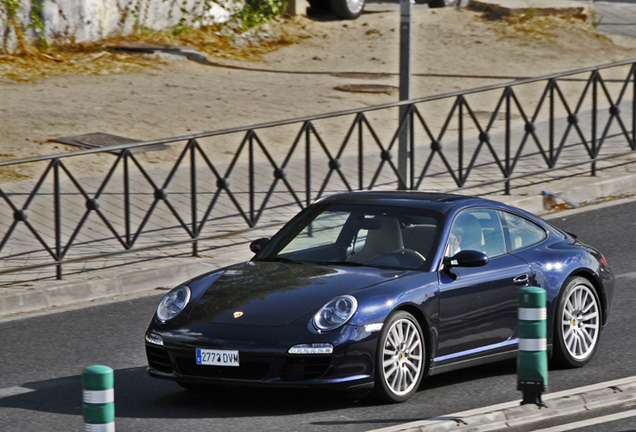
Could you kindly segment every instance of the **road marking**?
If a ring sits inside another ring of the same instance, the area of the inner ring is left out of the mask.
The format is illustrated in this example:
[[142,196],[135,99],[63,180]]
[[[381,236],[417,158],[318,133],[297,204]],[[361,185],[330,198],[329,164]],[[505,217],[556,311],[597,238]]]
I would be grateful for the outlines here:
[[4,398],[32,392],[36,391],[34,389],[24,388],[26,387],[14,386],[16,387],[11,387],[3,389],[0,389],[0,399]]
[[628,273],[627,273],[619,275],[615,275],[615,278],[627,278],[632,279],[636,278],[636,272],[630,272]]
[[629,411],[621,412],[605,416],[590,419],[567,424],[538,430],[533,431],[535,432],[563,432],[601,424],[619,420],[636,416],[636,410],[631,410]]

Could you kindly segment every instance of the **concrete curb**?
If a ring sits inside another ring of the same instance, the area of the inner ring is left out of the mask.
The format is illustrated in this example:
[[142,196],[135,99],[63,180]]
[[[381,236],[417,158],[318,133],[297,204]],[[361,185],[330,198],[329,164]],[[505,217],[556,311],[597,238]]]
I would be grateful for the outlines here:
[[[626,172],[622,174],[613,173],[603,179],[603,173],[594,178],[589,177],[585,178],[576,177],[557,182],[551,183],[544,188],[550,192],[558,194],[569,200],[584,205],[593,203],[598,200],[605,200],[627,195],[632,195],[636,193],[636,174]],[[546,206],[544,198],[540,193],[540,187],[536,186],[533,191],[524,196],[518,195],[492,197],[491,199],[515,206],[540,216],[544,216],[550,213],[552,209]]]
[[78,280],[47,281],[47,286],[42,288],[32,288],[27,285],[11,288],[6,292],[0,293],[0,318],[12,314],[45,310],[123,295],[144,292],[150,292],[158,288],[171,288],[182,282],[207,271],[213,270],[218,267],[203,259],[189,258],[180,263],[168,265],[151,262],[142,267],[138,267],[134,270],[125,270],[105,276],[96,270],[93,276],[88,272],[88,277]]
[[587,5],[573,6],[573,1],[557,0],[498,0],[495,2],[490,2],[486,0],[469,0],[467,7],[476,10],[493,13],[503,16],[516,15],[531,13],[537,15],[552,15],[571,16],[584,18],[588,16],[592,7]]
[[519,405],[521,401],[515,401],[484,408],[452,414],[420,421],[374,430],[369,432],[440,432],[452,430],[457,431],[486,432],[525,425],[540,421],[630,402],[636,401],[636,376],[551,394],[545,394],[543,399],[547,407],[540,408],[535,405]]

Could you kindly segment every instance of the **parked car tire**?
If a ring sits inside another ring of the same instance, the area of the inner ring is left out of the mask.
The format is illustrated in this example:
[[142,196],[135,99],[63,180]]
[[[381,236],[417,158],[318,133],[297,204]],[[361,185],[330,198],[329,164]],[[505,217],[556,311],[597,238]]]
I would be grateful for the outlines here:
[[389,316],[383,326],[379,339],[376,360],[374,393],[382,402],[397,403],[407,400],[417,391],[425,371],[426,354],[425,340],[419,323],[412,315],[404,311],[397,311]]
[[[343,19],[352,20],[357,18],[361,14],[364,9],[365,4],[365,0],[329,0],[329,3],[331,10],[338,18]],[[314,5],[310,3],[313,6]]]
[[567,280],[560,296],[554,316],[555,323],[554,332],[554,351],[553,358],[556,364],[565,367],[575,368],[584,366],[593,356],[598,346],[602,322],[602,316],[601,307],[598,296],[594,288],[588,280],[582,277],[575,277]]
[[311,9],[318,11],[327,10],[330,8],[329,1],[330,0],[308,0]]
[[434,0],[429,3],[429,7],[433,8],[448,7],[459,6],[460,0]]

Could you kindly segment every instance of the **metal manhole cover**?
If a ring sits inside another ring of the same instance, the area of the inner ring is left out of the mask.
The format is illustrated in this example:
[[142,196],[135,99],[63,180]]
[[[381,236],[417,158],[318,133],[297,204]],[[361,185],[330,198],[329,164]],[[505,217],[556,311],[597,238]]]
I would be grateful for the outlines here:
[[364,79],[379,79],[391,77],[394,75],[386,73],[372,73],[350,72],[341,72],[339,73],[335,73],[331,75],[341,78]]
[[333,88],[336,90],[349,92],[368,93],[384,93],[389,94],[400,91],[398,90],[400,89],[396,86],[376,84],[352,84],[348,85],[337,86]]
[[[95,148],[105,148],[118,145],[141,142],[140,140],[108,134],[98,132],[81,135],[68,137],[61,137],[48,140],[78,147],[86,148],[90,149]],[[131,153],[135,154],[149,151],[162,150],[168,148],[166,145],[160,144],[156,144],[148,146],[131,149]],[[112,153],[119,153],[119,151],[115,151]]]

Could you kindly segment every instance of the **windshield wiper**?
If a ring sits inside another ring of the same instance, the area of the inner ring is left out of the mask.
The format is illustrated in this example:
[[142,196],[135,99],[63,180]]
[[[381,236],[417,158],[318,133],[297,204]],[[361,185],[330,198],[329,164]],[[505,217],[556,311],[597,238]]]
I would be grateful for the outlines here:
[[321,261],[319,262],[312,262],[313,264],[322,265],[338,265],[356,267],[374,267],[367,264],[351,261]]

